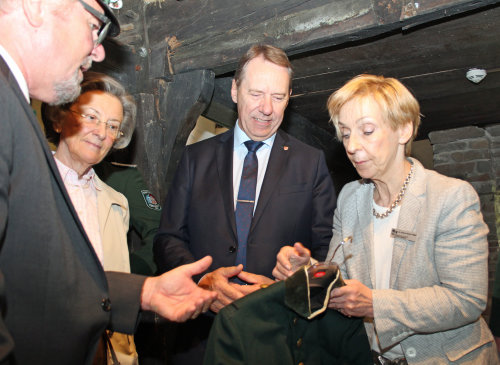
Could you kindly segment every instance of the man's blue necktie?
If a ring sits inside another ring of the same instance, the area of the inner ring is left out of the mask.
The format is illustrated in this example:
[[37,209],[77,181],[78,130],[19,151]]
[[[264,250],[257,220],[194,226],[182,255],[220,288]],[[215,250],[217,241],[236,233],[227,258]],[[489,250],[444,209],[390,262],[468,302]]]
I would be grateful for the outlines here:
[[256,152],[264,143],[250,140],[245,142],[248,152],[245,158],[242,172],[235,213],[238,241],[238,245],[236,261],[235,265],[242,264],[246,269],[246,262],[247,240],[254,211],[256,191],[256,185],[258,169],[258,162]]

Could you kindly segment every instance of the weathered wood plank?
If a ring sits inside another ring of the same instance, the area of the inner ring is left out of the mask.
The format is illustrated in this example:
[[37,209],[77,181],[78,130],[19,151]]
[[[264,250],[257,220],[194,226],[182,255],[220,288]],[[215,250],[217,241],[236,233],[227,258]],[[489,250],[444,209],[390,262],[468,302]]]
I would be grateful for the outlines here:
[[143,174],[149,187],[161,202],[166,196],[167,191],[181,157],[186,141],[198,118],[209,102],[213,91],[214,76],[211,71],[199,70],[174,76],[170,82],[160,79],[155,81],[156,85],[155,95],[149,94],[139,94],[137,98],[138,110],[136,131],[129,153],[132,157],[131,161],[137,165]]
[[326,0],[257,0],[249,2],[242,2],[225,0],[182,2],[154,2],[149,5],[146,11],[148,38],[153,51],[163,53],[167,59],[165,73],[177,73],[200,68],[212,69],[217,75],[233,70],[237,61],[250,45],[259,42],[267,42],[283,48],[291,55],[375,36],[393,30],[412,26],[499,2],[499,0],[424,0],[420,1],[370,0],[334,1]]

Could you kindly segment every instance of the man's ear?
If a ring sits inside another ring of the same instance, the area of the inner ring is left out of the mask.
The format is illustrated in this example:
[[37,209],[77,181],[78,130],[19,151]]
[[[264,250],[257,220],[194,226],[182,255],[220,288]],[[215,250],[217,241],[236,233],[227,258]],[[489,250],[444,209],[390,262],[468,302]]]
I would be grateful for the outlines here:
[[36,28],[40,27],[43,23],[43,14],[44,16],[42,0],[22,0],[22,4],[24,13],[28,21],[32,26]]
[[236,81],[233,79],[232,81],[231,94],[232,99],[234,103],[237,103],[237,88]]

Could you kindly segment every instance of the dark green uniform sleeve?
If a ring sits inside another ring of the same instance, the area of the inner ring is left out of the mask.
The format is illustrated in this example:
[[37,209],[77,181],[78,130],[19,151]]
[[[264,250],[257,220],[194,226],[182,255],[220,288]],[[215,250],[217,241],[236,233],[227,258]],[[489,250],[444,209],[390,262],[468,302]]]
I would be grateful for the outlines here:
[[94,167],[97,175],[107,184],[124,195],[128,199],[130,214],[130,227],[129,231],[135,231],[141,239],[141,248],[132,248],[129,241],[131,272],[136,274],[149,275],[154,275],[156,271],[156,267],[153,257],[153,239],[158,229],[161,216],[161,207],[159,203],[147,187],[141,174],[135,167],[119,166],[104,161]]

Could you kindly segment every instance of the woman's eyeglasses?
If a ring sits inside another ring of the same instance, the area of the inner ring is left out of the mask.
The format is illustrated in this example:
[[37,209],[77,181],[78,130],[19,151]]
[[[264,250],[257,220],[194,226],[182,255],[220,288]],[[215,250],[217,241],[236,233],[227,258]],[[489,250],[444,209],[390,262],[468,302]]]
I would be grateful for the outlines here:
[[88,125],[98,127],[102,123],[106,125],[106,131],[107,135],[115,139],[119,138],[124,134],[120,129],[121,125],[120,121],[113,120],[103,121],[98,118],[95,114],[89,113],[81,113],[74,111],[70,109],[69,111],[78,116],[80,120]]

